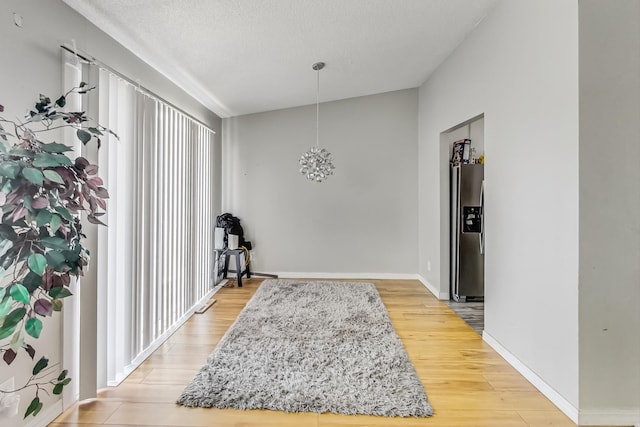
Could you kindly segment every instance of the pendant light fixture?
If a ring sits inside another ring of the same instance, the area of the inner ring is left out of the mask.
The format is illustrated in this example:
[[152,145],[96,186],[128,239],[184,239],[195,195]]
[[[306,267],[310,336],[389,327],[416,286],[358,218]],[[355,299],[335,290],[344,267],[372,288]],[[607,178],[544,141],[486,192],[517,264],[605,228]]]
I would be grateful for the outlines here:
[[300,166],[300,171],[309,180],[317,182],[321,182],[329,176],[333,174],[334,167],[331,153],[324,148],[320,148],[319,143],[319,108],[320,72],[325,66],[325,62],[316,62],[311,68],[317,72],[316,103],[316,145],[311,147],[309,151],[305,152],[301,157],[299,161]]

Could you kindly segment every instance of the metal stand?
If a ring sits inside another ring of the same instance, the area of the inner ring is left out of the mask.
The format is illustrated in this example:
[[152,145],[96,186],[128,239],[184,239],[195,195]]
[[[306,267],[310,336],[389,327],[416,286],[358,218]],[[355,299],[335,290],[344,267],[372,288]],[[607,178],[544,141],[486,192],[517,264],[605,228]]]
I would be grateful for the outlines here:
[[[245,265],[245,269],[241,269],[241,256],[245,251],[242,249],[215,249],[216,257],[219,261],[224,256],[224,261],[223,278],[227,278],[229,272],[237,274],[237,279],[238,287],[242,287],[242,276],[246,275],[246,279],[250,279],[252,275],[257,276],[273,278],[278,278],[278,276],[276,275],[264,273],[255,273],[250,271],[250,264]],[[229,270],[229,259],[231,255],[235,256],[236,270]]]

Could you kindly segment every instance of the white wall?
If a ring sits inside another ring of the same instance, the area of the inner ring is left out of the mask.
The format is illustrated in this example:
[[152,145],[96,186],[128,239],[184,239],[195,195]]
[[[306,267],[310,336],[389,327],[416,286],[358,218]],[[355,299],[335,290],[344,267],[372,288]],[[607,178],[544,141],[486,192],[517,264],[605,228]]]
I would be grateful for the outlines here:
[[[74,38],[78,48],[96,57],[103,62],[116,69],[189,112],[219,132],[221,127],[220,119],[117,43],[59,0],[3,0],[0,4],[0,51],[3,57],[0,84],[0,104],[5,106],[4,118],[22,118],[27,108],[31,108],[40,93],[54,97],[63,93],[62,80],[61,44],[71,43]],[[50,357],[50,364],[60,363],[62,356],[62,336],[60,316],[56,315],[53,320],[46,323],[41,338],[37,341],[38,357],[44,354]],[[33,394],[33,389],[23,392],[18,416],[10,419],[0,419],[0,424],[4,427],[22,426],[27,422],[43,423],[48,415],[54,414],[59,405],[51,405],[57,398],[48,398],[41,393],[47,403],[38,419],[22,420],[22,416]],[[31,362],[23,351],[9,368],[0,360],[0,383],[12,376],[17,376],[16,383],[21,386],[27,379],[28,375],[17,375],[18,371],[28,373]],[[23,17],[23,28],[14,26],[13,12]]]
[[581,423],[602,425],[615,418],[626,424],[640,423],[640,301],[640,70],[640,0],[621,0],[614,2],[599,0],[581,0],[579,4],[580,58],[580,295],[580,399]]
[[440,133],[484,112],[486,201],[485,333],[547,384],[552,392],[570,409],[578,408],[578,157],[578,8],[577,1],[541,1],[511,0],[501,2],[477,28],[420,88],[419,107],[419,185],[420,273],[439,291],[448,272],[440,263],[441,238],[448,238],[448,233],[441,233],[441,179]]
[[223,162],[224,182],[230,185],[223,190],[223,210],[231,212],[242,220],[246,237],[253,242],[255,249],[254,271],[266,272],[342,274],[346,276],[376,274],[415,274],[417,270],[417,101],[417,88],[320,104],[320,144],[334,155],[335,174],[322,183],[311,182],[299,173],[298,161],[302,153],[315,143],[315,105],[224,119]]

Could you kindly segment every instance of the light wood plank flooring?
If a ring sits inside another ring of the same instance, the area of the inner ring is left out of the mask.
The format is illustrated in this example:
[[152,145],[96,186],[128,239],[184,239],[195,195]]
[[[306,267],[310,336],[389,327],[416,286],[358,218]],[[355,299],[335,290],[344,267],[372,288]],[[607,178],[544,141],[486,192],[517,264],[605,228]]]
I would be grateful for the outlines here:
[[417,281],[371,280],[376,285],[393,323],[424,385],[435,412],[432,418],[415,419],[306,413],[286,413],[274,411],[247,411],[179,407],[174,402],[186,385],[204,363],[211,351],[260,284],[261,278],[243,281],[243,288],[223,288],[216,295],[217,303],[204,314],[194,316],[119,386],[101,391],[97,399],[76,405],[61,415],[51,426],[63,427],[72,425],[147,426],[297,426],[301,427],[358,426],[488,426],[492,427],[557,426],[575,426],[571,421],[485,343],[477,333],[444,304],[436,299]]

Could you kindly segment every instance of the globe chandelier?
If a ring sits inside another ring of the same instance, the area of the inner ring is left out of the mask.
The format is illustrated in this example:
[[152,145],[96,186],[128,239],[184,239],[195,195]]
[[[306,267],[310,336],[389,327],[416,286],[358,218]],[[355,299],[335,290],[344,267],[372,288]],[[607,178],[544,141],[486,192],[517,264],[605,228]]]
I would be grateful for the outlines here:
[[323,182],[328,176],[333,175],[334,166],[332,156],[330,152],[324,148],[320,148],[319,143],[319,108],[320,72],[325,66],[325,62],[317,62],[312,65],[312,69],[317,72],[316,101],[316,145],[311,147],[307,152],[303,153],[299,161],[300,167],[300,172],[309,180],[317,182]]

